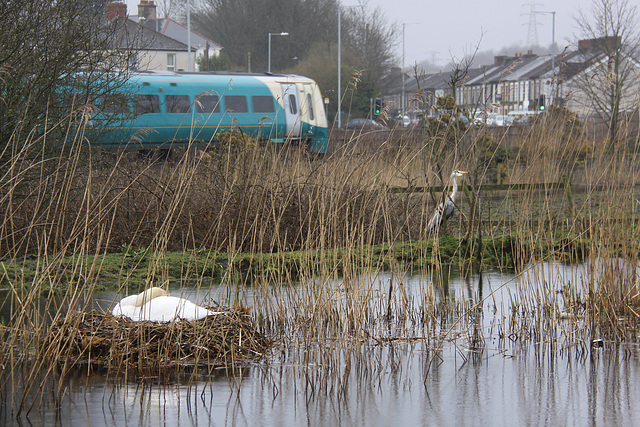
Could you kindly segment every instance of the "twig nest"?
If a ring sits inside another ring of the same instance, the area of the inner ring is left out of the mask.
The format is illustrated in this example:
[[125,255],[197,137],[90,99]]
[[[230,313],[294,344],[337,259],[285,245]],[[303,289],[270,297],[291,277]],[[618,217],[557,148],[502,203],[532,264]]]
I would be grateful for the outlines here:
[[65,318],[54,322],[45,342],[49,355],[64,363],[97,365],[111,369],[134,370],[142,374],[167,367],[200,365],[207,366],[224,366],[262,357],[271,343],[257,328],[247,308],[231,309],[216,307],[222,313],[194,321],[179,319],[169,322],[135,321],[119,316],[94,310],[87,312],[70,311]]

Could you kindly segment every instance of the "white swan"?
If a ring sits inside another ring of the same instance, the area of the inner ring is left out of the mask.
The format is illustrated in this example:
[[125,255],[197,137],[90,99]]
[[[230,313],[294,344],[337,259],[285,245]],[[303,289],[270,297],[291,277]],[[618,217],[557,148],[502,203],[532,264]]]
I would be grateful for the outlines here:
[[124,298],[113,308],[112,313],[115,316],[123,316],[135,321],[141,321],[145,320],[159,322],[167,322],[177,318],[193,321],[202,319],[208,316],[222,313],[212,311],[197,305],[186,299],[171,296],[163,289],[156,287],[152,287],[137,295],[132,295]]

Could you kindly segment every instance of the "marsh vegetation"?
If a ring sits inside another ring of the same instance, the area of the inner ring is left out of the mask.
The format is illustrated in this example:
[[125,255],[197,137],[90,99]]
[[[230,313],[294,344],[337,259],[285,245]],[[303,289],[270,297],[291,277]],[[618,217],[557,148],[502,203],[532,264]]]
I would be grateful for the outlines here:
[[[302,147],[264,145],[233,132],[214,146],[190,150],[168,161],[115,152],[99,152],[86,145],[78,114],[69,118],[66,146],[52,157],[47,132],[18,132],[9,140],[0,170],[0,282],[5,293],[0,346],[3,412],[22,417],[46,399],[63,405],[72,375],[106,372],[113,393],[135,381],[171,386],[174,380],[167,367],[200,380],[211,373],[212,366],[226,366],[229,381],[241,388],[242,376],[236,369],[246,365],[271,373],[290,363],[297,368],[291,379],[310,402],[318,395],[340,396],[349,393],[349,381],[371,388],[386,373],[402,373],[404,361],[395,352],[421,352],[419,382],[428,387],[432,370],[448,361],[440,353],[449,348],[465,360],[481,359],[494,348],[528,348],[550,354],[571,352],[584,363],[595,350],[636,354],[640,299],[638,291],[638,147],[636,135],[622,129],[616,141],[600,142],[570,113],[561,109],[540,117],[538,122],[497,135],[482,127],[432,129],[428,132],[394,130],[373,135],[334,131],[332,152],[322,158],[311,157]],[[152,284],[210,294],[211,302],[227,307],[254,332],[258,346],[245,353],[225,349],[224,345],[243,346],[243,330],[228,328],[233,339],[220,341],[221,357],[211,364],[206,345],[187,336],[203,337],[219,324],[208,322],[171,326],[161,332],[92,312],[94,295],[106,290],[122,295],[136,293]],[[468,169],[455,215],[436,236],[426,233],[426,225],[453,169]],[[554,275],[552,265],[579,265],[582,273],[571,277]],[[129,340],[99,340],[106,327],[128,334]],[[145,350],[153,334],[174,337]],[[180,353],[187,342],[199,351],[193,360]],[[468,285],[455,289],[449,283],[452,276],[463,278]],[[265,387],[285,387],[268,373]],[[494,278],[488,289],[481,280],[489,270]]]

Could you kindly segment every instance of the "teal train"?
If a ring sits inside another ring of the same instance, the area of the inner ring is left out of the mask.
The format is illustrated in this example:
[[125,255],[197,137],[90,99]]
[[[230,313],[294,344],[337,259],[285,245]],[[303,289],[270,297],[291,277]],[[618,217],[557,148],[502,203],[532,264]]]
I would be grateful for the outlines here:
[[167,148],[188,144],[215,144],[216,135],[221,131],[237,129],[250,136],[260,140],[281,143],[286,141],[308,143],[312,152],[325,154],[328,149],[328,128],[322,96],[316,83],[311,79],[298,75],[209,73],[141,72],[131,75],[117,88],[102,96],[98,103],[99,113],[93,116],[92,123],[95,144],[112,147]]

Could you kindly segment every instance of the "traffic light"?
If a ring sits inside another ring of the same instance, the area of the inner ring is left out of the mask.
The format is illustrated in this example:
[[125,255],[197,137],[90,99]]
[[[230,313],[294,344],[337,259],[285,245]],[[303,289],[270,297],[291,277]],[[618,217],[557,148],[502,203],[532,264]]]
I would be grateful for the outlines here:
[[382,110],[383,102],[382,98],[375,98],[374,101],[374,115],[378,115],[380,114]]
[[545,95],[540,95],[538,101],[538,108],[540,111],[544,111],[545,109]]

